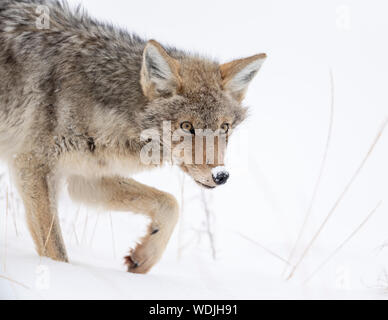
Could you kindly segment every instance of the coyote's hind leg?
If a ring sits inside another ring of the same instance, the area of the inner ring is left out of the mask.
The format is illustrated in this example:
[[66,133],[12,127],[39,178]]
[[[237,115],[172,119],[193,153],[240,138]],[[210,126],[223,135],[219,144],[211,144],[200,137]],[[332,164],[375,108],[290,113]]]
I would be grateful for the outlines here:
[[68,262],[68,259],[60,228],[56,207],[56,183],[50,171],[47,167],[36,162],[35,158],[30,155],[19,155],[14,161],[12,169],[14,177],[20,194],[24,204],[27,223],[37,251],[40,256],[46,256],[55,260]]
[[142,184],[132,179],[128,179],[119,177],[108,177],[92,179],[88,179],[78,176],[73,176],[68,179],[68,185],[70,196],[75,200],[91,205],[100,206],[108,210],[127,211],[144,214],[151,218],[151,222],[147,234],[141,239],[139,244],[130,254],[126,259],[128,271],[136,273],[147,273],[151,268],[161,257],[176,224],[179,210],[177,202],[172,195]]

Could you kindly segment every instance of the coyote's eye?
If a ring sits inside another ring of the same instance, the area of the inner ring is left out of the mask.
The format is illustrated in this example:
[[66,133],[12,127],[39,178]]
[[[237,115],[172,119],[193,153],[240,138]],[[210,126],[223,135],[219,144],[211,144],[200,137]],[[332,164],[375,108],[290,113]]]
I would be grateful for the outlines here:
[[221,132],[223,133],[227,133],[229,130],[229,125],[228,123],[224,123],[219,127],[221,128]]
[[192,123],[188,122],[189,121],[185,121],[183,122],[182,122],[180,126],[182,130],[184,130],[186,132],[193,134],[195,133],[194,127],[193,127]]

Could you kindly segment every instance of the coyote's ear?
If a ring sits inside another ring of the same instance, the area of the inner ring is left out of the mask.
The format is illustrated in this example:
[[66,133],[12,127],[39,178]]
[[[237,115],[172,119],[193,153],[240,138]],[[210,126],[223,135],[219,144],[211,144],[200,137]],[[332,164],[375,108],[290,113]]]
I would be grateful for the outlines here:
[[151,39],[146,45],[143,52],[143,56],[140,81],[144,95],[151,100],[158,97],[174,94],[178,91],[180,87],[179,66],[179,62],[168,55],[167,53],[159,43]]
[[235,99],[240,102],[244,99],[245,93],[250,82],[259,70],[261,66],[266,58],[266,54],[262,53],[262,54],[255,55],[247,58],[237,60],[221,65],[220,68],[222,79],[222,84],[224,89],[230,92]]

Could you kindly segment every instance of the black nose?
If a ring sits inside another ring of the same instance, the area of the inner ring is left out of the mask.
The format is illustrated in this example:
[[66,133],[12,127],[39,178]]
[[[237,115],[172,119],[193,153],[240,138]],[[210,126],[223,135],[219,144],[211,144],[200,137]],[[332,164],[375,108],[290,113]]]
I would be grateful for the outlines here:
[[219,172],[215,175],[213,175],[213,179],[214,181],[217,185],[221,185],[226,183],[229,177],[229,173],[225,171],[220,171],[222,172]]

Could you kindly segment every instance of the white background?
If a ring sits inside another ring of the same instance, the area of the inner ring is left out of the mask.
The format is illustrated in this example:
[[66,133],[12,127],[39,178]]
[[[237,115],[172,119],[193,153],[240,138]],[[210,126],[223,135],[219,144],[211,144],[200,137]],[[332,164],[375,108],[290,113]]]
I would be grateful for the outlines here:
[[[0,279],[0,298],[116,298],[121,299],[156,298],[384,298],[388,280],[385,276],[388,259],[385,243],[388,239],[388,132],[384,132],[362,170],[342,200],[292,278],[286,282],[285,262],[278,258],[288,259],[307,211],[318,176],[328,134],[331,103],[330,69],[334,80],[334,101],[333,128],[323,175],[305,232],[289,264],[294,264],[318,229],[365,156],[388,113],[388,85],[387,5],[385,1],[118,1],[85,0],[81,2],[91,15],[127,29],[147,38],[212,57],[222,62],[263,52],[269,57],[250,87],[245,102],[250,108],[250,118],[235,133],[229,149],[231,178],[225,186],[204,193],[187,177],[174,168],[166,168],[138,175],[138,180],[174,194],[182,205],[181,219],[162,261],[147,275],[125,274],[121,259],[144,229],[144,219],[129,213],[104,213],[71,204],[65,193],[61,201],[60,214],[71,265],[38,258],[24,224],[22,205],[8,184],[8,175],[2,177],[0,210],[0,275],[9,279]],[[302,283],[360,224],[381,199],[383,203],[358,233],[307,283]],[[212,257],[203,202],[205,196],[210,213],[210,229],[215,238],[216,260]],[[8,210],[6,210],[6,190],[8,190]]]

